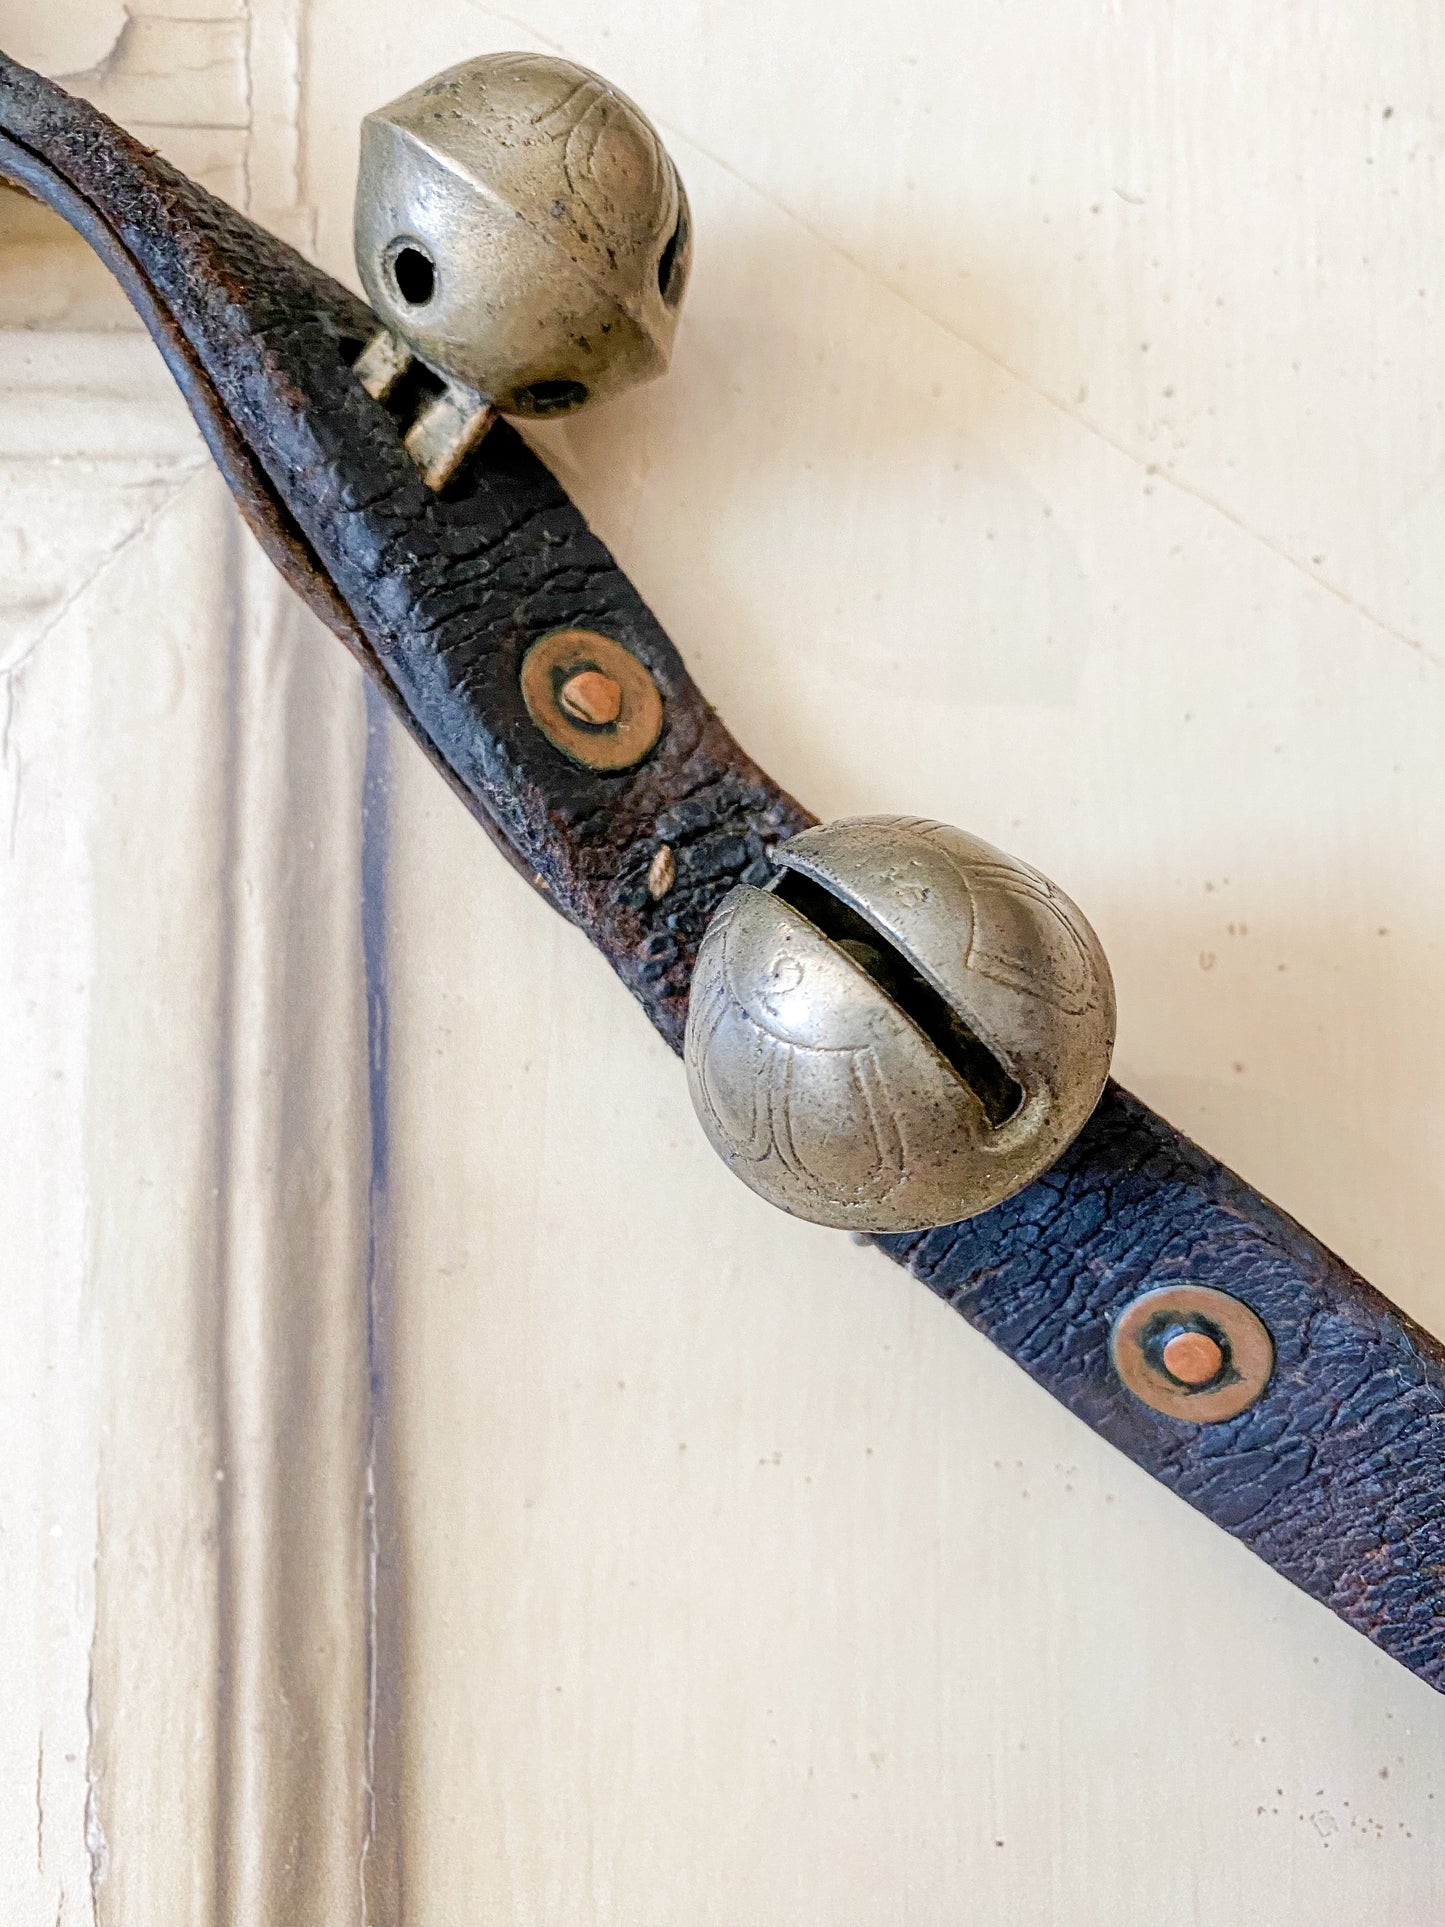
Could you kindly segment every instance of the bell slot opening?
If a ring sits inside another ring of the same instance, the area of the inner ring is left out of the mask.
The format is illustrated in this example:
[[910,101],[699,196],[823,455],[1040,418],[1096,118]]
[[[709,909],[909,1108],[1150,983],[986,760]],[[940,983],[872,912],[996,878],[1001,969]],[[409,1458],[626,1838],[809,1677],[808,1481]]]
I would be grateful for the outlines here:
[[575,380],[563,378],[541,379],[516,390],[514,400],[518,409],[539,416],[553,415],[574,410],[583,405],[587,399],[588,391],[584,384]]
[[954,1072],[979,1101],[990,1127],[996,1130],[1015,1116],[1024,1102],[1024,1089],[990,1048],[904,954],[862,914],[815,879],[786,867],[768,889],[847,955],[936,1048]]
[[676,305],[682,294],[681,258],[688,238],[688,217],[685,205],[680,208],[676,222],[659,258],[657,272],[659,291],[665,304],[670,307]]

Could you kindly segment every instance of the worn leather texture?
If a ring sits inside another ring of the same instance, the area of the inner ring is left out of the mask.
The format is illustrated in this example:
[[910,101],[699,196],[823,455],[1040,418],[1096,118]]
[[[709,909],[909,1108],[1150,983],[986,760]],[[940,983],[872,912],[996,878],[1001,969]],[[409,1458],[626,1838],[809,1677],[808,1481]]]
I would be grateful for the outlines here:
[[[374,323],[357,299],[287,247],[190,182],[89,106],[0,56],[0,172],[58,208],[112,266],[159,344],[247,518],[278,565],[378,680],[419,742],[519,869],[598,945],[671,1045],[680,1049],[692,959],[708,918],[734,882],[766,877],[768,848],[813,820],[736,745],[695,686],[660,626],[548,471],[510,428],[496,426],[441,496],[425,488],[400,440],[406,423],[364,392],[349,365]],[[1096,1431],[1435,1688],[1445,1691],[1445,1350],[1279,1210],[1114,1085],[1079,1140],[1046,1177],[981,1219],[924,1234],[876,1240]],[[1225,1289],[1257,1310],[1276,1344],[1276,1369],[1264,1397],[1236,1419],[1205,1427],[1158,1415],[1125,1391],[1108,1360],[1111,1322],[1141,1291],[1179,1281]],[[665,701],[663,736],[638,769],[606,776],[571,764],[530,723],[517,681],[529,643],[560,627],[598,628],[624,642],[653,673]],[[663,843],[675,853],[677,882],[654,902],[646,872]]]
[[[244,512],[274,560],[380,681],[409,727],[514,863],[599,945],[670,1044],[681,1049],[690,966],[710,914],[737,880],[767,877],[766,847],[813,821],[747,757],[703,698],[659,624],[547,469],[508,425],[495,426],[442,495],[426,487],[401,439],[407,424],[365,392],[350,365],[376,324],[366,306],[280,241],[206,193],[87,104],[0,56],[0,170],[61,211],[116,270],[176,376]],[[542,635],[567,626],[603,630],[647,665],[665,700],[663,737],[638,769],[605,775],[570,763],[531,723],[518,684],[522,655]],[[660,901],[647,892],[647,868],[663,842],[673,850],[677,881]]]
[[[1116,1084],[1111,1085],[1085,1131],[1043,1179],[981,1218],[930,1232],[876,1240],[1086,1423],[1291,1580],[1441,1691],[1445,1689],[1445,1353],[1440,1345],[1300,1226]],[[1263,1398],[1233,1420],[1205,1427],[1162,1416],[1123,1390],[1109,1359],[1113,1319],[1143,1291],[1177,1282],[1229,1291],[1259,1313],[1275,1342],[1275,1370]]]

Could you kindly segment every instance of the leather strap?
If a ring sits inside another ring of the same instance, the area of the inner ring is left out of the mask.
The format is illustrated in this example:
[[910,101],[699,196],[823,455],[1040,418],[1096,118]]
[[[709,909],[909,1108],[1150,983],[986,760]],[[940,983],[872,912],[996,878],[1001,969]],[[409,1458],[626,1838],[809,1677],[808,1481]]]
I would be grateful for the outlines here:
[[[510,428],[496,426],[442,495],[425,488],[401,442],[403,424],[364,391],[349,366],[375,324],[366,307],[292,250],[189,181],[90,107],[0,56],[0,171],[61,211],[114,269],[162,350],[246,516],[275,562],[378,680],[419,742],[516,866],[598,945],[672,1047],[680,1049],[691,965],[707,919],[736,880],[765,876],[768,848],[813,820],[736,745],[696,687],[660,626],[550,474]],[[1079,1141],[1043,1180],[985,1217],[937,1231],[878,1241],[1096,1431],[1437,1689],[1445,1691],[1445,1349],[1270,1203],[1114,1085]],[[1109,1360],[1114,1318],[1145,1289],[1179,1283],[1217,1287],[1253,1308],[1274,1338],[1276,1368],[1263,1397],[1234,1419],[1205,1427],[1162,1415],[1126,1391]],[[533,640],[562,627],[596,628],[624,643],[650,670],[664,698],[664,731],[651,757],[631,771],[604,775],[569,762],[533,726],[519,691],[520,660]],[[664,843],[673,851],[677,881],[655,901],[646,875]]]
[[[692,958],[713,910],[740,876],[767,877],[766,848],[814,820],[762,773],[706,703],[659,624],[552,476],[510,427],[498,423],[444,494],[428,489],[401,440],[404,424],[364,390],[350,366],[377,325],[368,308],[290,248],[214,198],[85,103],[0,56],[0,170],[63,213],[114,269],[166,358],[249,522],[280,569],[381,683],[408,726],[513,863],[602,949],[669,1043],[680,1050]],[[639,768],[609,775],[574,765],[538,733],[518,686],[521,658],[532,641],[563,626],[599,629],[645,663],[663,695],[665,723],[659,746]],[[677,881],[658,902],[647,891],[647,869],[663,842],[673,850]]]

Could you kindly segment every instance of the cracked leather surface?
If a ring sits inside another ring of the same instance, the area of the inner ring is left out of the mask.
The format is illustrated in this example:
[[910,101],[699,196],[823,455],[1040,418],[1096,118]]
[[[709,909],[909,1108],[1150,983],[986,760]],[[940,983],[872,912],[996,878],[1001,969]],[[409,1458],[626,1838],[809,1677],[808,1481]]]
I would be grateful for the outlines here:
[[[1083,1134],[1043,1179],[981,1218],[939,1230],[876,1241],[1103,1437],[1436,1688],[1445,1691],[1445,1351],[1305,1230],[1118,1086],[1112,1084]],[[1275,1370],[1263,1397],[1233,1420],[1204,1427],[1163,1416],[1126,1393],[1113,1372],[1107,1347],[1113,1319],[1142,1291],[1173,1283],[1202,1284],[1231,1293],[1259,1313],[1276,1344]]]
[[[401,441],[406,424],[364,391],[349,365],[377,324],[362,303],[280,241],[205,192],[85,103],[0,56],[0,169],[64,213],[117,272],[168,361],[243,509],[271,557],[380,681],[410,729],[514,863],[599,945],[674,1049],[681,1047],[691,962],[710,914],[739,877],[766,878],[768,847],[812,821],[738,746],[702,696],[655,618],[547,469],[505,423],[495,426],[442,495],[427,488]],[[575,766],[538,733],[527,714],[517,678],[525,649],[550,630],[597,628],[620,642],[648,667],[664,698],[662,740],[638,769],[608,774]],[[645,884],[650,861],[664,842],[674,851],[676,883],[655,903]]]
[[[246,517],[279,567],[375,676],[421,745],[517,867],[599,946],[673,1048],[680,1048],[691,964],[705,924],[734,881],[764,877],[768,847],[813,820],[744,754],[700,694],[659,625],[547,470],[508,427],[495,427],[442,496],[426,490],[401,442],[404,424],[364,392],[348,366],[374,322],[364,305],[290,249],[184,178],[93,109],[0,56],[0,171],[59,209],[115,270],[166,357]],[[1273,1205],[1113,1085],[1078,1141],[1044,1179],[980,1219],[922,1234],[876,1240],[1102,1436],[1431,1685],[1445,1691],[1445,1350]],[[1177,1281],[1217,1287],[1251,1304],[1272,1332],[1277,1366],[1264,1397],[1235,1419],[1206,1428],[1157,1415],[1122,1388],[1108,1360],[1110,1322],[1141,1291]],[[666,705],[663,738],[640,768],[607,776],[572,765],[532,728],[517,683],[522,653],[543,633],[569,626],[601,629],[626,644],[653,672]],[[675,853],[676,883],[654,902],[646,873],[663,843]]]

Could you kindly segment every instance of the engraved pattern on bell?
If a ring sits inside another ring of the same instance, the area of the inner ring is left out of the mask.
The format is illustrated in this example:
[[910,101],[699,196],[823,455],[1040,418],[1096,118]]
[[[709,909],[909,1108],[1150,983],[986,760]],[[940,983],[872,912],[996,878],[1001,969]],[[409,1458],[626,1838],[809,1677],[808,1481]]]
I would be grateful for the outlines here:
[[1098,940],[1077,907],[1044,876],[963,832],[913,817],[850,819],[804,832],[776,853],[782,875],[768,890],[739,885],[726,899],[705,935],[694,972],[686,1045],[689,1084],[697,1114],[713,1146],[749,1186],[793,1214],[838,1227],[877,1232],[915,1229],[975,1216],[1023,1187],[1052,1163],[1087,1121],[1106,1080],[1115,1026],[1112,981]]
[[355,221],[356,263],[369,299],[385,323],[428,364],[516,415],[559,414],[662,372],[668,362],[690,256],[688,209],[680,180],[652,125],[632,102],[597,76],[563,59],[533,54],[495,54],[457,65],[370,115],[364,121]]

